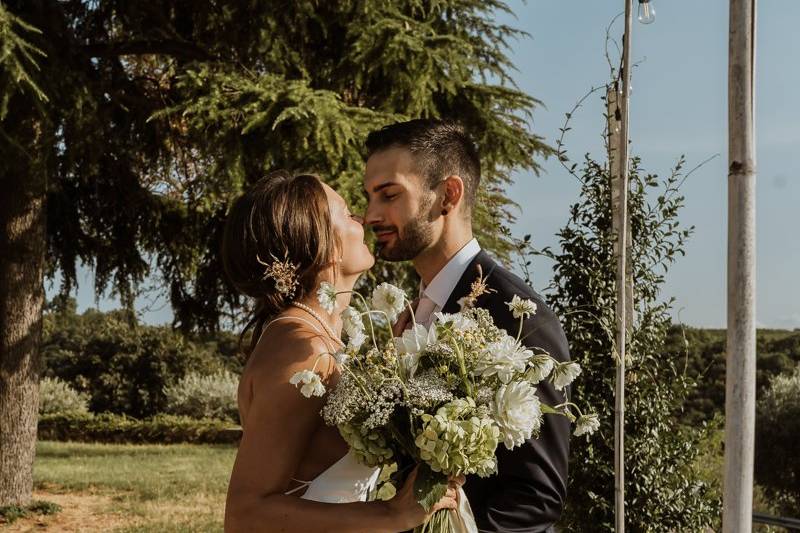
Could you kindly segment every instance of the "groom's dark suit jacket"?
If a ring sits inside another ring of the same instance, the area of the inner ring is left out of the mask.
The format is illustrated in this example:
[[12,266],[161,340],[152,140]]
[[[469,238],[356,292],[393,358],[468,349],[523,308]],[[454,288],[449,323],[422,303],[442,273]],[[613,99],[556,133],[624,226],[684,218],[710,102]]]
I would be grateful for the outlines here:
[[[469,476],[464,487],[480,532],[535,532],[546,531],[559,519],[565,502],[570,428],[569,422],[562,416],[547,414],[539,436],[510,451],[501,443],[497,450],[498,474],[488,478]],[[458,300],[469,293],[471,285],[478,275],[477,265],[481,265],[488,287],[496,291],[479,297],[476,306],[489,310],[497,326],[516,336],[519,326],[519,319],[514,318],[506,304],[514,295],[533,300],[537,306],[537,313],[523,322],[522,342],[527,347],[544,349],[558,361],[569,361],[568,343],[559,320],[539,295],[517,276],[496,263],[489,255],[482,251],[469,264],[442,311],[452,313],[460,309]],[[550,382],[541,382],[537,388],[539,397],[543,403],[553,406],[563,402],[563,394],[555,390]]]

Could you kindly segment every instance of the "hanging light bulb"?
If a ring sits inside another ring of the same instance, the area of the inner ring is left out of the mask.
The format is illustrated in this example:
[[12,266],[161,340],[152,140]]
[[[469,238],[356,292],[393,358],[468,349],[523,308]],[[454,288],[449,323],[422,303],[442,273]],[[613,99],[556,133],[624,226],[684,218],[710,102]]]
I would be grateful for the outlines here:
[[655,20],[655,15],[656,15],[654,6],[651,0],[639,0],[638,13],[638,21],[643,24],[652,24]]

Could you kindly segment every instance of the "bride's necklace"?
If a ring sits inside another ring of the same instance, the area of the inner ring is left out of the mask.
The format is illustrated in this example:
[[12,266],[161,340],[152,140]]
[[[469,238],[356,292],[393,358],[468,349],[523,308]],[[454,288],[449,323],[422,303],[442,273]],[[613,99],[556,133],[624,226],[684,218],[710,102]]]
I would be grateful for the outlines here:
[[320,323],[331,338],[336,341],[344,347],[344,342],[337,336],[335,332],[326,322],[319,314],[310,307],[300,302],[295,301],[290,304],[305,311],[311,315]]

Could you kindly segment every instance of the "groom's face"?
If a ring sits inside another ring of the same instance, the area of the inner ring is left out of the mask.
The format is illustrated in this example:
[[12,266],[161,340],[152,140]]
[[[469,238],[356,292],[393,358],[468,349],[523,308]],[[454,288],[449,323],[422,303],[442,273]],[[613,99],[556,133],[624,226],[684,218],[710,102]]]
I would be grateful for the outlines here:
[[377,152],[367,160],[364,183],[368,204],[365,221],[373,230],[377,238],[377,255],[386,260],[395,261],[412,260],[433,243],[436,229],[432,209],[436,196],[428,187],[425,179],[417,173],[412,154],[404,148],[396,147]]

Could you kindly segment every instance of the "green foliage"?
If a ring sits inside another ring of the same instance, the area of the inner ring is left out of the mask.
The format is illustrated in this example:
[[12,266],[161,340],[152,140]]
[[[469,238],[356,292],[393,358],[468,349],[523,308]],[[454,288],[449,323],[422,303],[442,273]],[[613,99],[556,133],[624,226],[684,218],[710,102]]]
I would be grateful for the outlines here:
[[241,429],[227,421],[211,419],[196,419],[191,417],[161,414],[147,419],[141,420],[111,413],[105,413],[97,415],[89,414],[68,414],[46,415],[40,418],[38,427],[39,437],[44,440],[114,443],[147,443],[170,444],[179,443],[212,444],[237,443],[241,436]]
[[165,392],[167,399],[166,413],[188,416],[194,418],[208,418],[228,420],[239,423],[239,417],[237,403],[238,376],[228,371],[222,371],[205,376],[195,372],[190,372],[180,380],[166,388]]
[[[689,375],[698,377],[701,386],[691,389],[682,420],[689,425],[695,425],[710,420],[716,415],[724,415],[725,393],[725,353],[726,331],[719,329],[701,329],[678,325],[670,327],[666,342],[665,355],[678,361],[678,365],[684,368]],[[775,375],[790,373],[800,362],[800,331],[774,330],[758,329],[756,339],[756,382],[757,394],[761,394]]]
[[39,30],[23,21],[8,11],[4,4],[0,2],[0,122],[7,116],[9,102],[14,94],[28,90],[36,97],[39,102],[46,102],[47,98],[29,72],[39,70],[37,59],[44,55],[42,51],[31,44],[23,38],[21,32],[40,34]]
[[[36,82],[49,99],[48,107],[35,111],[29,93],[13,92],[9,105],[25,118],[34,113],[46,122],[48,191],[48,274],[61,273],[65,295],[77,284],[76,265],[83,263],[93,269],[97,291],[114,290],[129,307],[143,280],[151,276],[168,292],[177,324],[187,330],[212,331],[240,320],[243,303],[223,275],[218,249],[228,204],[245,186],[275,167],[317,172],[340,192],[356,211],[362,210],[363,141],[368,130],[411,116],[459,118],[474,135],[482,153],[485,178],[475,218],[476,233],[483,246],[506,258],[511,250],[510,239],[497,229],[513,222],[512,201],[502,192],[514,169],[540,170],[537,159],[552,152],[528,127],[538,101],[513,86],[506,46],[522,33],[494,21],[496,10],[509,10],[501,0],[386,1],[368,0],[190,4],[183,2],[28,2],[16,0],[2,4],[18,26],[35,25],[42,33],[28,33],[28,43],[42,52]],[[389,278],[404,282],[411,274],[408,265],[381,263],[364,283]]]
[[417,502],[423,507],[426,512],[430,512],[433,507],[445,494],[448,487],[446,476],[439,472],[435,472],[425,463],[421,463],[417,470],[414,482],[414,492]]
[[79,414],[88,412],[88,395],[84,394],[78,392],[67,383],[57,378],[52,378],[46,377],[40,382],[39,399],[39,415],[60,414],[65,414],[74,413]]
[[13,505],[0,507],[0,524],[6,523],[10,524],[21,518],[25,518],[31,514],[48,515],[56,514],[62,510],[61,506],[55,503],[45,501],[35,500],[26,506],[21,506]]
[[42,349],[44,375],[64,380],[77,390],[90,396],[89,408],[94,412],[110,412],[140,417],[149,416],[166,411],[167,405],[165,389],[191,372],[209,374],[227,369],[238,373],[241,367],[234,350],[235,342],[231,335],[219,335],[215,342],[204,342],[200,339],[193,340],[167,327],[148,326],[137,323],[134,317],[125,311],[99,312],[91,309],[79,315],[75,311],[74,300],[63,300],[50,307],[51,311],[45,315]]
[[757,481],[764,489],[767,497],[770,502],[788,516],[795,516],[800,506],[800,456],[797,452],[797,440],[800,433],[800,365],[790,374],[778,375],[771,380],[769,386],[757,401],[756,418],[755,475]]
[[[678,193],[683,163],[682,158],[666,180],[642,171],[638,157],[630,161],[629,209],[633,242],[629,259],[633,279],[635,319],[627,344],[625,473],[626,527],[636,531],[701,531],[710,524],[720,506],[693,468],[700,432],[678,426],[683,404],[693,382],[664,351],[671,301],[661,301],[659,292],[669,265],[683,252],[683,246],[692,229],[682,229],[676,217],[684,199]],[[573,401],[599,410],[601,429],[591,437],[574,439],[571,449],[570,487],[564,526],[572,531],[614,531],[614,429],[615,349],[614,335],[615,277],[609,169],[586,155],[582,168],[571,173],[581,181],[580,200],[571,206],[569,223],[559,232],[560,250],[543,249],[540,253],[555,261],[554,279],[548,299],[563,323],[573,359],[583,365],[585,378],[572,389]]]

